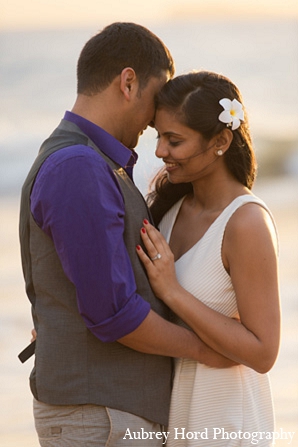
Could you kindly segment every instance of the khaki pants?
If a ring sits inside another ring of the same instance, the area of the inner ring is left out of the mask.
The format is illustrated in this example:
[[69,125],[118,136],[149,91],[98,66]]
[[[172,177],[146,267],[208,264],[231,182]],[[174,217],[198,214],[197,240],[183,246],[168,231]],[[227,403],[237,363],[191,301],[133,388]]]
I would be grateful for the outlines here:
[[34,399],[33,407],[34,411],[35,425],[41,447],[143,447],[162,447],[164,440],[160,439],[160,435],[149,435],[153,439],[145,438],[149,432],[159,433],[163,431],[162,426],[132,414],[109,408],[95,405],[80,405],[62,406],[48,405]]

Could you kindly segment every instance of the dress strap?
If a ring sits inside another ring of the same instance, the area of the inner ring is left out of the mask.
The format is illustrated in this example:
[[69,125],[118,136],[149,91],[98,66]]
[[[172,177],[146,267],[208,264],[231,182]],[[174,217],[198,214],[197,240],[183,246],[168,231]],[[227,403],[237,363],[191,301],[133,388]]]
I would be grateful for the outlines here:
[[252,194],[248,194],[239,196],[232,201],[225,209],[220,217],[223,221],[221,222],[222,226],[222,237],[223,237],[226,226],[229,220],[235,212],[242,206],[248,203],[253,203],[257,204],[266,210],[271,219],[274,226],[276,236],[277,240],[277,244],[279,247],[278,238],[278,233],[276,223],[274,218],[270,210],[264,201]]

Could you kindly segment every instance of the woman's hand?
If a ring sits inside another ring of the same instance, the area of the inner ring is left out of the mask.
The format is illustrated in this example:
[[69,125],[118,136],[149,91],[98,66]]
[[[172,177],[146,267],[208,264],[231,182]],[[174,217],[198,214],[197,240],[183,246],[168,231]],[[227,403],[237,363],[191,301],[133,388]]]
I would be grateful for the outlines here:
[[174,256],[169,246],[160,232],[146,220],[143,220],[144,226],[141,230],[141,237],[147,251],[147,255],[144,251],[141,246],[137,245],[137,253],[140,259],[143,263],[148,275],[151,286],[156,296],[163,300],[166,304],[171,295],[173,290],[176,290],[181,287],[178,282],[176,277],[174,260]]
[[30,341],[31,341],[31,343],[35,341],[37,337],[37,333],[35,329],[32,329],[31,331],[31,335],[32,337]]

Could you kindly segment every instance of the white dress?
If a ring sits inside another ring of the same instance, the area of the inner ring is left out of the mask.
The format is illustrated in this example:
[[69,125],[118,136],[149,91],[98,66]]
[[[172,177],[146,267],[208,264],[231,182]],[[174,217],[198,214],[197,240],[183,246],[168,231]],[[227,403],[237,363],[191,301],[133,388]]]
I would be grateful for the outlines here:
[[[225,369],[214,369],[188,359],[176,359],[175,364],[175,373],[170,412],[168,447],[212,447],[251,446],[255,443],[258,447],[271,446],[271,441],[264,438],[270,435],[255,435],[256,432],[272,433],[274,429],[274,414],[268,374],[259,374],[252,369],[242,365]],[[234,212],[241,206],[249,202],[258,203],[270,213],[264,202],[252,195],[243,195],[238,197],[228,205],[213,223],[201,239],[175,263],[178,282],[188,291],[210,307],[229,317],[238,316],[236,297],[230,279],[222,263],[221,251],[223,236],[227,223]],[[183,200],[181,198],[166,214],[160,224],[160,231],[169,243],[172,229]]]

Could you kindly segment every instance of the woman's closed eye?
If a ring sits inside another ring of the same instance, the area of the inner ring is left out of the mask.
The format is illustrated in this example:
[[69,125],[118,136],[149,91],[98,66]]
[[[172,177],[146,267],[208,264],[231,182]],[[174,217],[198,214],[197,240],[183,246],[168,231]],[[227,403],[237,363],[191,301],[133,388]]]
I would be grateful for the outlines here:
[[179,146],[182,142],[181,140],[169,140],[169,145],[173,147],[175,147]]
[[[176,147],[183,141],[175,139],[171,138],[168,138],[168,144],[173,147]],[[157,142],[159,142],[161,138],[160,134],[157,134],[156,138]]]

